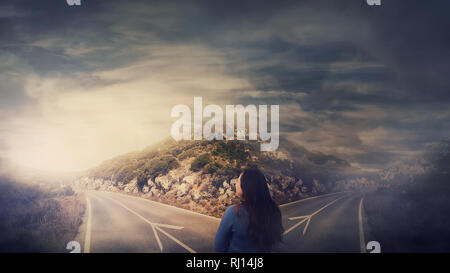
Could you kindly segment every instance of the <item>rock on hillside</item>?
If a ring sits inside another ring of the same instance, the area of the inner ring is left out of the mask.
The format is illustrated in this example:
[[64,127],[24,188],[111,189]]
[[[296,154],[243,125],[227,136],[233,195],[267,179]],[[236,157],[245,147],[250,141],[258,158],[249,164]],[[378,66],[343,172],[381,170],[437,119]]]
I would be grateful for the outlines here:
[[249,165],[256,165],[266,174],[270,191],[276,202],[282,203],[327,192],[333,188],[333,183],[351,168],[346,161],[332,156],[311,152],[302,147],[294,145],[286,141],[276,152],[260,152],[259,143],[254,141],[179,141],[168,140],[149,147],[141,151],[134,152],[119,156],[104,162],[76,179],[75,184],[84,188],[123,192],[136,195],[203,213],[215,216],[221,216],[225,208],[238,200],[235,194],[235,185],[242,168]]

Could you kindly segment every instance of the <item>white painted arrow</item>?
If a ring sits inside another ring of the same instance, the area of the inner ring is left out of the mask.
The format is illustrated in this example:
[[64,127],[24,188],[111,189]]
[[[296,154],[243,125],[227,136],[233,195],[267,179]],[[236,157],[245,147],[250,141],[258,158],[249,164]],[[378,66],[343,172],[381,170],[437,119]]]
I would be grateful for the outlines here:
[[183,229],[185,227],[170,225],[165,224],[153,223],[149,222],[151,226],[158,244],[162,253],[163,249],[163,246],[158,235],[157,230],[164,234],[178,244],[187,250],[192,253],[196,253],[196,251],[192,249],[171,235],[162,229],[160,228],[162,227],[179,230]]
[[305,234],[310,222],[312,217],[317,214],[323,210],[327,207],[334,203],[340,199],[347,196],[348,195],[344,195],[344,196],[338,198],[324,206],[317,210],[311,214],[307,215],[292,217],[287,218],[290,220],[296,220],[301,219],[301,221],[300,221],[294,225],[284,232],[284,236],[285,235],[300,225],[306,221],[306,224],[304,228],[302,233],[303,235]]
[[159,247],[161,252],[163,251],[163,246],[161,241],[157,232],[158,231],[162,233],[181,246],[187,250],[191,253],[196,253],[196,251],[177,239],[175,237],[168,233],[164,230],[161,228],[167,228],[179,230],[183,229],[184,227],[172,225],[163,224],[150,222],[150,221],[138,213],[128,207],[122,203],[110,197],[105,197],[115,202],[144,221],[148,223],[151,227],[153,231]]
[[285,234],[289,233],[289,232],[297,227],[306,221],[306,224],[302,233],[304,235],[306,231],[311,219],[311,215],[306,215],[308,216],[303,216],[291,217],[287,219],[292,220],[303,219],[297,223],[283,233]]

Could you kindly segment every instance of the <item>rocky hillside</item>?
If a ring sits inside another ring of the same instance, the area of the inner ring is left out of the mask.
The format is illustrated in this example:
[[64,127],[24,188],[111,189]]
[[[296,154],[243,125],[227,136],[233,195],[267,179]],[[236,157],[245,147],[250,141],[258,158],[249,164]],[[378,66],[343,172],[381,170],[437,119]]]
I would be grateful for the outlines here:
[[283,140],[279,150],[272,152],[261,152],[259,143],[254,141],[179,141],[168,140],[148,147],[143,150],[125,154],[104,162],[76,179],[75,185],[85,188],[112,191],[121,191],[215,216],[220,216],[225,208],[236,201],[235,190],[235,185],[237,178],[244,167],[250,165],[256,165],[266,174],[269,184],[269,188],[276,202],[282,203],[330,191],[334,186],[334,181],[341,179],[351,168],[347,162],[336,157],[308,151],[304,148]]

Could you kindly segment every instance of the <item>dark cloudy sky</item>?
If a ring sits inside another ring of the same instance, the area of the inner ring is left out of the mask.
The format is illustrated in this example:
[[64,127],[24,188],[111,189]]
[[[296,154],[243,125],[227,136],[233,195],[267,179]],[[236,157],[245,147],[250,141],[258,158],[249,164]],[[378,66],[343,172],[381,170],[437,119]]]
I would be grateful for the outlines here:
[[64,0],[41,1],[1,0],[0,6],[0,154],[16,163],[47,170],[81,170],[115,155],[142,148],[169,135],[171,123],[170,110],[176,104],[192,104],[194,95],[203,96],[205,104],[280,104],[281,134],[309,149],[339,156],[360,167],[367,169],[379,169],[395,161],[419,154],[427,145],[448,136],[450,129],[450,68],[449,1],[418,1],[382,0],[382,6],[369,7],[365,0],[327,1],[218,1],[143,1],[83,0],[80,7],[69,7]]

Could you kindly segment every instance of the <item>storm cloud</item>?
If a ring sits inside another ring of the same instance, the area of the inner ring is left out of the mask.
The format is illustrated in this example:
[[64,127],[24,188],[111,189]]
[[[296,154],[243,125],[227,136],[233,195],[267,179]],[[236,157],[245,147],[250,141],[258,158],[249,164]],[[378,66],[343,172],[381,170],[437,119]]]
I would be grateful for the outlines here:
[[0,138],[2,155],[18,163],[44,169],[77,170],[87,168],[115,155],[142,148],[169,135],[171,108],[177,104],[191,104],[193,96],[202,95],[206,104],[280,104],[281,135],[307,148],[336,155],[359,167],[369,170],[380,169],[395,161],[419,154],[429,144],[445,138],[450,133],[450,82],[447,75],[450,68],[449,4],[444,1],[382,1],[382,6],[368,6],[364,0],[336,1],[83,1],[81,6],[68,6],[64,0],[44,1],[3,1],[0,5],[0,115],[2,119]]

